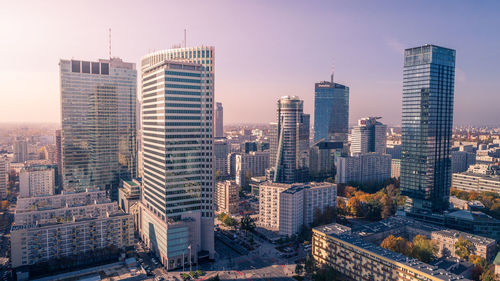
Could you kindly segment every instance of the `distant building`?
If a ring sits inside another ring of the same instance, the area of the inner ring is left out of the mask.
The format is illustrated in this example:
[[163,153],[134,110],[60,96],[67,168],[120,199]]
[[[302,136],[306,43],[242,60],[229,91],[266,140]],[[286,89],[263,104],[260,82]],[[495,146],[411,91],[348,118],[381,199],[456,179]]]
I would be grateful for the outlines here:
[[215,158],[214,156],[215,163],[214,161],[215,173],[220,175],[218,176],[222,178],[227,177],[228,173],[228,160],[229,146],[227,140],[224,138],[214,139],[214,152]]
[[383,182],[391,177],[391,158],[389,154],[371,153],[367,153],[365,154],[359,154],[347,157],[338,157],[336,162],[337,174],[337,183],[354,183],[358,184],[379,183]]
[[55,169],[48,165],[29,165],[31,166],[26,166],[20,171],[19,176],[19,193],[20,197],[30,197],[50,195],[54,195],[55,191],[55,184],[56,176]]
[[256,152],[260,152],[269,150],[269,143],[265,142],[255,141],[247,141],[242,143],[241,142],[241,146],[240,151],[243,153],[248,153],[253,151]]
[[380,119],[380,117],[369,117],[358,120],[358,125],[352,129],[351,136],[351,155],[362,153],[375,152],[383,154],[387,153],[386,152],[386,145],[387,141],[386,138],[387,126],[376,120]]
[[309,157],[309,128],[310,116],[303,113],[303,101],[295,96],[284,96],[278,100],[277,107],[277,125],[271,128],[276,131],[272,133],[271,154],[270,158],[274,158],[271,162],[271,168],[273,171],[273,182],[285,183],[302,182],[308,173]]
[[485,206],[480,201],[476,200],[469,201],[460,199],[455,196],[450,196],[450,207],[457,209],[466,210],[477,211],[481,211],[485,209]]
[[224,137],[223,124],[223,108],[222,103],[218,102],[216,102],[215,115],[215,138],[220,138]]
[[478,192],[484,192],[486,191],[500,193],[500,175],[475,173],[474,171],[474,167],[471,167],[467,172],[459,173],[454,173],[452,176],[452,187],[457,189],[466,191],[471,192],[471,191]]
[[227,181],[218,182],[216,186],[216,190],[214,194],[214,204],[216,212],[223,212],[227,214],[238,214],[239,206],[239,187],[234,181],[226,180]]
[[13,162],[20,163],[22,163],[30,159],[29,157],[28,144],[26,138],[22,137],[17,137],[14,143],[14,158]]
[[331,80],[320,82],[315,84],[314,115],[314,141],[316,142],[322,139],[328,141],[339,142],[343,142],[345,148],[347,143],[348,135],[349,105],[349,87],[336,83],[334,83],[332,74]]
[[56,161],[58,169],[56,170],[58,171],[56,176],[58,177],[59,186],[59,190],[64,188],[63,184],[62,169],[62,139],[61,130],[56,130],[55,134],[56,134],[55,138],[56,152]]
[[401,145],[391,145],[386,147],[386,153],[390,155],[392,159],[401,159]]
[[401,159],[392,159],[391,162],[391,178],[398,178],[400,177],[400,173]]
[[407,212],[442,212],[448,209],[448,200],[451,181],[451,160],[450,153],[452,137],[455,66],[456,50],[425,44],[427,45],[406,49],[404,53],[402,114],[402,134],[401,185],[401,194],[408,197]]
[[458,173],[466,171],[471,165],[475,164],[476,160],[476,156],[474,153],[462,151],[452,151],[451,154],[451,159],[452,173]]
[[246,186],[249,184],[248,179],[254,176],[265,176],[266,169],[270,168],[269,167],[269,152],[251,152],[247,154],[236,154],[235,163],[235,177],[236,183],[240,186]]
[[19,199],[14,220],[15,224],[11,229],[11,253],[12,267],[17,267],[36,264],[42,262],[52,262],[57,258],[73,257],[112,246],[121,249],[134,245],[134,229],[132,216],[122,212],[115,203],[107,199],[104,191],[88,191],[79,193]]
[[238,153],[232,152],[227,154],[227,175],[232,179],[234,179],[236,176],[236,156],[240,154]]
[[7,191],[9,183],[8,180],[9,165],[9,161],[7,157],[3,155],[0,155],[0,200],[6,199],[7,195]]
[[315,213],[317,210],[322,212],[328,206],[336,208],[337,192],[337,185],[330,183],[285,184],[267,182],[260,185],[259,190],[259,225],[266,229],[279,232],[279,234],[290,236],[299,232],[302,225],[309,225],[313,222]]
[[331,142],[320,140],[311,146],[309,154],[309,174],[312,180],[321,181],[331,177],[334,178],[335,168],[335,152],[343,149],[343,142]]

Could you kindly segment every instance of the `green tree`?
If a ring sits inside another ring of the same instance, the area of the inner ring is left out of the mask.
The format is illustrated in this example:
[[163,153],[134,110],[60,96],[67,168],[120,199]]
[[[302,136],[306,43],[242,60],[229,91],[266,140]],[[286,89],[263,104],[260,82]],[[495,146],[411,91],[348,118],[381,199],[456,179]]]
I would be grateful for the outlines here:
[[313,274],[316,270],[316,263],[312,256],[308,255],[305,260],[305,264],[304,266],[306,274],[310,274],[309,275]]
[[455,248],[455,254],[461,258],[462,259],[467,260],[471,254],[473,250],[474,246],[473,245],[469,240],[465,239],[461,236],[460,236],[456,242],[454,246]]
[[412,252],[411,256],[423,262],[428,263],[435,259],[438,249],[434,242],[426,238],[425,236],[421,235],[417,235],[413,240],[413,245]]
[[247,214],[248,215],[243,216],[240,221],[240,225],[241,229],[245,231],[245,235],[247,234],[247,230],[248,231],[252,232],[256,227],[255,220]]
[[332,281],[337,280],[338,274],[339,273],[332,268],[333,267],[323,266],[314,274],[313,279],[315,281]]
[[295,272],[297,275],[301,275],[303,273],[304,269],[304,267],[300,264],[296,264],[295,271]]

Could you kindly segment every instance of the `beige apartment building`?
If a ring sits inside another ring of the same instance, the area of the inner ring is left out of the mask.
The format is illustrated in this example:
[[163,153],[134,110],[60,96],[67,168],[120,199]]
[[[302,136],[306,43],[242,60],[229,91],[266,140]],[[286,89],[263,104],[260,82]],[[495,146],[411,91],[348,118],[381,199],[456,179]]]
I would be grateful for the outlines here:
[[214,198],[215,210],[218,212],[222,212],[230,214],[237,214],[239,209],[239,186],[233,181],[227,180],[222,182],[218,182],[216,186],[216,191],[214,194]]

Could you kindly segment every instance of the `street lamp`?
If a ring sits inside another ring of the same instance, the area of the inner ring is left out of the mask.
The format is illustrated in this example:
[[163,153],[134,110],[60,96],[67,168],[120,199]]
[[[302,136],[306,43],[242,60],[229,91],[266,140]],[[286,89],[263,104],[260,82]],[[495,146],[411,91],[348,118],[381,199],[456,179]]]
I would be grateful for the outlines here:
[[188,248],[190,252],[189,258],[190,264],[190,273],[192,270],[192,260],[191,247],[191,243],[188,247]]

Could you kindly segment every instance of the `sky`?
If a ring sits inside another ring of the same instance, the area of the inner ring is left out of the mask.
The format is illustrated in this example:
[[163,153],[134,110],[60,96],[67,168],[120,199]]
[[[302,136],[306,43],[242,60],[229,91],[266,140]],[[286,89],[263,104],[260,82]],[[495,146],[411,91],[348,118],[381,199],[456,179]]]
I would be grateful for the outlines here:
[[187,46],[209,45],[215,47],[215,98],[224,104],[224,123],[267,123],[276,119],[276,102],[280,96],[296,95],[304,100],[306,113],[313,115],[314,83],[329,79],[333,64],[335,81],[350,87],[350,123],[364,116],[381,116],[384,123],[398,125],[401,119],[403,49],[429,43],[455,49],[457,53],[455,85],[455,125],[500,125],[500,15],[500,1],[384,1],[272,1],[49,1],[3,1],[0,10],[0,122],[60,122],[60,97],[58,65],[59,59],[95,60],[108,57],[109,34],[108,29],[112,29],[112,55],[139,64],[140,58],[149,52],[169,48],[181,42],[187,28]]

